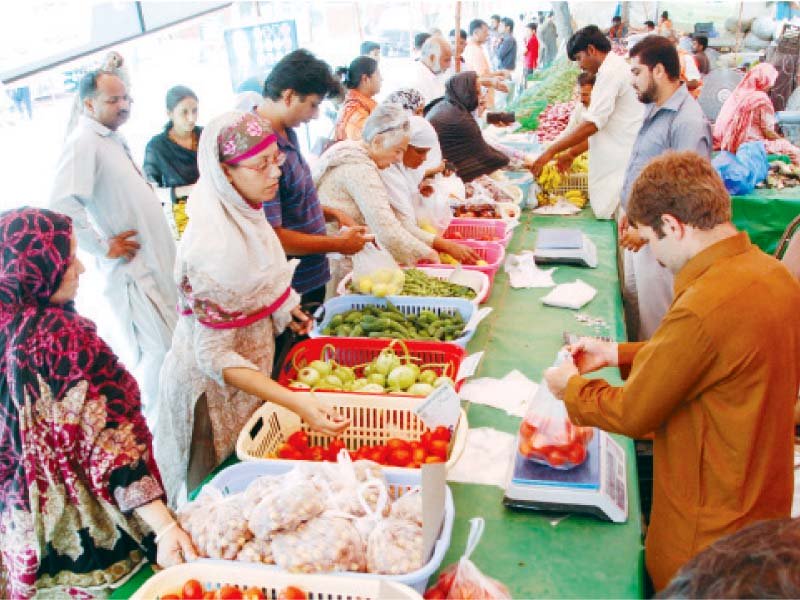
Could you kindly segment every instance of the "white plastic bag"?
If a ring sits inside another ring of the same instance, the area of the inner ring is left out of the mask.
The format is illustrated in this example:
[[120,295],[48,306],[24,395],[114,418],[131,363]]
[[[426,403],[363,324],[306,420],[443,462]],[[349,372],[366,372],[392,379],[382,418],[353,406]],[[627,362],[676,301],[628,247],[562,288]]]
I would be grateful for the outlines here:
[[417,225],[424,230],[438,235],[445,231],[449,225],[453,217],[450,207],[451,198],[449,190],[449,185],[444,183],[445,178],[438,174],[432,179],[426,180],[421,187],[422,191],[414,196],[413,202]]
[[348,571],[359,572],[364,571],[366,565],[363,542],[357,530],[350,520],[342,518],[318,517],[300,526],[296,531],[278,534],[273,538],[271,546],[275,563],[281,568],[294,573],[309,573],[339,571]]
[[[564,470],[575,468],[586,460],[588,445],[593,435],[593,428],[575,426],[570,421],[565,404],[551,393],[546,382],[542,382],[530,404],[520,426],[519,437],[519,453],[528,459],[555,469]],[[561,350],[555,363],[557,367],[565,358],[565,351]]]
[[381,298],[387,295],[397,295],[402,292],[405,276],[392,256],[387,250],[380,248],[373,243],[368,243],[357,253],[352,257],[353,267],[353,285],[356,291],[363,294],[371,294]]
[[500,582],[483,574],[469,558],[478,544],[485,528],[484,519],[478,517],[470,520],[471,527],[465,552],[458,562],[447,567],[440,575],[435,585],[426,591],[424,597],[430,599],[439,599],[462,600],[466,598],[494,600],[511,600],[511,595],[507,587]]
[[243,513],[244,499],[243,493],[225,497],[218,489],[207,485],[195,501],[184,506],[177,514],[178,522],[191,538],[200,556],[218,559],[234,560],[242,548],[252,537]]

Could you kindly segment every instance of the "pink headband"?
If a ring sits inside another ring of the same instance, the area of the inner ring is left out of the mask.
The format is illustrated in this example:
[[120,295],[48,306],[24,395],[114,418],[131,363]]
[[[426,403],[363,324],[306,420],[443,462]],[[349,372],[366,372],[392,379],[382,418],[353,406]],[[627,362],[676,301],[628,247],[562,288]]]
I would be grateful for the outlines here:
[[236,164],[244,160],[257,154],[266,148],[271,144],[277,141],[277,137],[274,133],[270,134],[257,144],[242,153],[225,160],[225,164],[232,165]]

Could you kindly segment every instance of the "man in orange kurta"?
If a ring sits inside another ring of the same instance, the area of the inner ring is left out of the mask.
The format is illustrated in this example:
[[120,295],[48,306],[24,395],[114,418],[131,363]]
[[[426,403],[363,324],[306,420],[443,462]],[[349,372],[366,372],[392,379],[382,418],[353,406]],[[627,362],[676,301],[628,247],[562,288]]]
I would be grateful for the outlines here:
[[[658,260],[675,274],[675,300],[649,342],[615,344],[585,338],[569,349],[573,359],[545,372],[546,381],[555,395],[564,399],[572,422],[638,438],[654,431],[654,470],[652,515],[646,541],[646,564],[657,591],[663,588],[686,561],[719,538],[737,531],[750,522],[790,516],[793,488],[793,409],[800,381],[800,285],[781,263],[762,252],[731,224],[730,198],[709,161],[692,152],[662,154],[643,169],[631,192],[628,213]],[[623,387],[614,387],[599,379],[587,379],[579,374],[614,365],[629,375]]]

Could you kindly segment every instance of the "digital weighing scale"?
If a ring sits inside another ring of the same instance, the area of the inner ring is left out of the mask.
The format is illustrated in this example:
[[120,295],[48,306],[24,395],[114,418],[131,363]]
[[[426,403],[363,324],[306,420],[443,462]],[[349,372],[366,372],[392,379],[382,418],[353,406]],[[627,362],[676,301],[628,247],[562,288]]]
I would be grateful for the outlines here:
[[596,268],[598,264],[598,260],[596,247],[592,240],[581,231],[577,229],[563,228],[543,228],[538,229],[537,239],[534,251],[534,258],[537,264],[566,264]]
[[589,445],[587,461],[572,470],[557,470],[526,459],[517,450],[519,439],[515,443],[515,455],[509,474],[503,502],[506,506],[550,511],[584,513],[606,520],[621,523],[627,521],[628,509],[626,455],[620,445],[606,433],[595,429],[595,434]]

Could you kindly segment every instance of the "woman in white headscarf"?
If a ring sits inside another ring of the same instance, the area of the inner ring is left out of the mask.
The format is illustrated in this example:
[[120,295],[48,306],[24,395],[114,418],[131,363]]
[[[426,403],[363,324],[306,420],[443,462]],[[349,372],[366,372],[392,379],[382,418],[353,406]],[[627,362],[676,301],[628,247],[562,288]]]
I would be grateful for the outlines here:
[[306,333],[312,322],[299,308],[299,296],[290,286],[297,260],[287,261],[278,237],[267,222],[261,204],[276,195],[283,158],[269,123],[253,113],[230,112],[216,119],[205,128],[200,138],[198,158],[200,177],[186,204],[190,220],[178,249],[175,271],[181,316],[161,372],[158,429],[155,433],[155,455],[170,502],[175,504],[233,452],[238,434],[254,411],[267,400],[296,412],[311,428],[334,436],[349,425],[313,395],[289,391],[269,378],[274,356],[274,336],[288,327]]

